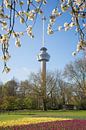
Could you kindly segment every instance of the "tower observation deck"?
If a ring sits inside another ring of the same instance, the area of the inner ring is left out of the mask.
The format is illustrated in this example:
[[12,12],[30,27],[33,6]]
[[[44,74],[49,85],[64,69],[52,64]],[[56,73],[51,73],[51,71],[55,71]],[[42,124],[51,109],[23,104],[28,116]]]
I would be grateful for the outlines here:
[[47,50],[47,48],[43,47],[40,49],[40,52],[37,57],[37,59],[39,62],[44,61],[48,62],[50,58],[50,55],[46,52]]

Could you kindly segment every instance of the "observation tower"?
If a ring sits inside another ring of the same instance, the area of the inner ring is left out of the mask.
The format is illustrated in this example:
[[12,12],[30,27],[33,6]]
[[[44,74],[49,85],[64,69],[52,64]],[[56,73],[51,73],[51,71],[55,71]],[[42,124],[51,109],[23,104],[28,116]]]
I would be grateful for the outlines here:
[[47,49],[48,48],[44,47],[44,22],[46,18],[44,17],[42,18],[43,22],[43,31],[42,44],[42,48],[40,50],[39,54],[37,55],[37,59],[41,64],[41,83],[42,91],[43,105],[43,110],[47,110],[46,103],[46,61],[47,63],[50,59],[50,55],[47,53]]

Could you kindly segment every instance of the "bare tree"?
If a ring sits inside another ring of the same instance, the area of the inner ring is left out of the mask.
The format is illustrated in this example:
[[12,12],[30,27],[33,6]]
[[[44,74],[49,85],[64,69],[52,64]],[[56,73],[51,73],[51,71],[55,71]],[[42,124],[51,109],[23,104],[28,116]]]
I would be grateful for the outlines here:
[[71,99],[72,95],[72,88],[70,84],[66,82],[65,81],[63,77],[63,75],[61,71],[57,70],[58,71],[48,73],[47,80],[47,95],[50,100],[49,104],[50,102],[51,104],[50,103],[51,109],[58,109],[63,107],[63,105],[67,104],[71,104],[72,100],[71,102],[72,97]]
[[[66,65],[64,73],[65,77],[67,77],[70,81],[70,82],[74,84],[74,91],[75,99],[81,102],[79,102],[81,105],[85,105],[86,103],[85,99],[86,97],[86,60],[85,59],[81,59],[76,61],[73,63],[69,63],[71,64]],[[78,98],[76,98],[77,95]]]
[[[29,77],[29,81],[32,85],[32,96],[35,100],[34,101],[36,105],[36,109],[43,109],[44,111],[43,97],[43,89],[42,91],[43,88],[41,86],[41,73],[39,72],[37,73],[31,73]],[[34,96],[33,97],[33,95],[34,95]]]

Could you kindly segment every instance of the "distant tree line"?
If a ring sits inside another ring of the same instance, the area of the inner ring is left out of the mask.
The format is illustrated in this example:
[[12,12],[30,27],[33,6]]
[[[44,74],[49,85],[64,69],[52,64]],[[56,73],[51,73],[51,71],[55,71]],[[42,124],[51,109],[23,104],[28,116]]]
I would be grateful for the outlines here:
[[[63,71],[64,72],[62,72],[58,70],[54,72],[47,72],[46,85],[46,95],[47,109],[68,109],[72,108],[79,109],[86,109],[86,59],[79,59],[66,65]],[[23,81],[19,82],[13,78],[13,79],[5,83],[6,84],[1,83],[0,86],[0,111],[7,111],[7,110],[11,111],[16,110],[31,109],[35,109],[40,110],[43,108],[43,104],[42,101],[43,97],[42,92],[43,94],[43,89],[41,86],[41,76],[40,72],[38,73],[31,73],[28,78],[28,80]]]

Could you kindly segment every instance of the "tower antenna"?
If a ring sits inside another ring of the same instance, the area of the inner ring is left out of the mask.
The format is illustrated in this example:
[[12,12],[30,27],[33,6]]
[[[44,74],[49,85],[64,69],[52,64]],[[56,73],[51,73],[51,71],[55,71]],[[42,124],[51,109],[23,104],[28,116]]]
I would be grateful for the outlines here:
[[46,19],[44,15],[43,15],[42,19],[43,23],[43,28],[42,32],[43,30],[42,35],[42,47],[44,47],[45,39],[45,21]]

